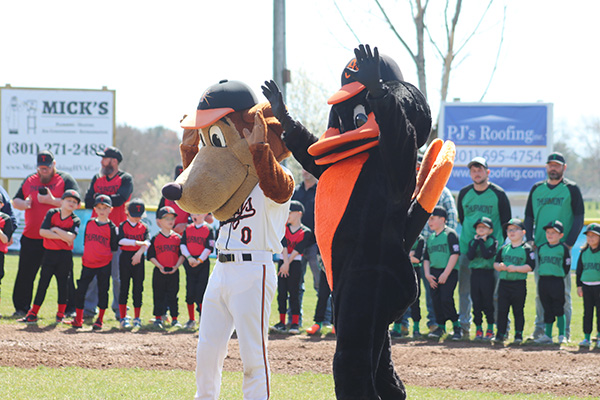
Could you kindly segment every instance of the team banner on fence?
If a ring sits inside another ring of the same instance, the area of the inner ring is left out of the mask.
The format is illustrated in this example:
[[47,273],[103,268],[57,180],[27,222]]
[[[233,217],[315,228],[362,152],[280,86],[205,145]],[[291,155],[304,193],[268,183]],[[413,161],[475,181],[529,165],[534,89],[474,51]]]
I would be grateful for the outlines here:
[[457,151],[455,165],[447,187],[456,192],[472,182],[467,165],[474,157],[483,157],[487,160],[490,170],[490,180],[504,188],[508,192],[527,193],[535,182],[545,179],[545,163],[552,146],[552,104],[546,103],[522,104],[459,103],[442,103],[440,118],[440,137],[455,142]]
[[115,92],[111,90],[38,89],[5,87],[0,89],[0,177],[5,178],[24,178],[36,170],[36,154],[43,150],[50,150],[55,156],[58,169],[68,172],[76,179],[88,179],[99,169],[99,162],[96,151],[113,144],[115,122]]

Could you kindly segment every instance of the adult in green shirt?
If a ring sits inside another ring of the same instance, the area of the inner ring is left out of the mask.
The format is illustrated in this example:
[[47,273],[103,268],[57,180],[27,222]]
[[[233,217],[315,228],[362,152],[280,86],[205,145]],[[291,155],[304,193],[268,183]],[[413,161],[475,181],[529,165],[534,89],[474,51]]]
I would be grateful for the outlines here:
[[[558,220],[564,225],[564,235],[561,240],[570,250],[575,243],[584,223],[584,205],[581,192],[576,183],[563,177],[567,167],[564,156],[558,152],[553,152],[548,157],[546,165],[547,179],[534,184],[529,194],[525,211],[525,226],[527,233],[527,240],[536,249],[546,242],[544,227],[553,220]],[[571,276],[570,271],[565,277],[565,308],[566,340],[570,339],[571,307]],[[539,298],[539,294],[536,290],[536,313],[535,328],[533,336],[537,339],[544,334],[543,308]],[[537,284],[539,280],[539,269],[537,265],[533,272]]]
[[502,226],[511,219],[511,211],[509,199],[501,187],[489,181],[490,170],[484,157],[475,157],[469,162],[468,166],[473,183],[468,185],[460,190],[457,201],[458,216],[462,227],[459,240],[460,248],[460,256],[458,261],[459,275],[458,281],[459,293],[459,320],[465,336],[469,333],[471,321],[471,311],[472,303],[470,293],[470,285],[471,271],[469,267],[469,260],[467,256],[469,242],[474,238],[476,234],[474,225],[477,220],[485,216],[492,220],[494,233],[500,244],[504,243],[505,239]]

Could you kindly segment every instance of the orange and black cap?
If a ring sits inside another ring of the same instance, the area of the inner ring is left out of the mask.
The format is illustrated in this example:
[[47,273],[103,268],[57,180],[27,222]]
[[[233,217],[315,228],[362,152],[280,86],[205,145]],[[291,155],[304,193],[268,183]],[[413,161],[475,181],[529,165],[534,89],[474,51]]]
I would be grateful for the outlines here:
[[[366,88],[365,86],[355,80],[353,76],[346,69],[357,71],[358,69],[356,58],[352,58],[345,66],[341,76],[341,84],[342,86],[338,92],[337,92],[328,99],[328,104],[333,105],[344,101],[356,95]],[[398,65],[393,59],[386,55],[380,53],[380,77],[383,82],[392,81],[403,81],[403,75]]]
[[203,94],[198,105],[196,112],[186,117],[181,123],[182,128],[195,129],[203,128],[208,126],[230,113],[248,109],[259,103],[257,98],[248,85],[238,81],[234,81],[222,80],[217,84],[210,86]]

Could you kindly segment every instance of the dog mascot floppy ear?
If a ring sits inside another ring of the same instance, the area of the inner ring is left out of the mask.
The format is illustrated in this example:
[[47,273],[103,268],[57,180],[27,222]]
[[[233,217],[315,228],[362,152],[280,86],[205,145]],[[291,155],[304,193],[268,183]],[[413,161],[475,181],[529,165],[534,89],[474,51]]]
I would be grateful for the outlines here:
[[417,281],[408,253],[436,204],[452,168],[454,148],[450,142],[441,147],[441,140],[432,146],[423,163],[417,185],[416,169],[417,149],[426,143],[431,127],[430,110],[425,98],[417,88],[405,81],[397,64],[390,58],[361,45],[342,73],[342,88],[328,100],[331,108],[327,131],[318,139],[288,115],[279,90],[274,82],[266,82],[263,91],[284,128],[284,141],[295,157],[307,171],[319,178],[315,202],[315,233],[333,295],[337,344],[333,367],[336,394],[339,399],[402,399],[406,397],[405,388],[393,368],[388,327],[416,299]]
[[243,82],[223,81],[207,89],[202,96],[196,112],[183,120],[184,135],[180,147],[184,170],[173,183],[165,185],[163,195],[190,213],[211,213],[222,222],[216,246],[219,252],[218,260],[210,277],[204,296],[198,343],[196,376],[197,398],[218,398],[222,365],[227,352],[227,344],[235,327],[240,343],[240,352],[244,367],[244,398],[269,398],[269,371],[266,351],[269,317],[277,282],[273,254],[281,252],[286,220],[289,214],[289,200],[293,194],[294,182],[290,173],[278,163],[290,154],[281,138],[282,127],[273,115],[269,103],[259,104],[251,90]]

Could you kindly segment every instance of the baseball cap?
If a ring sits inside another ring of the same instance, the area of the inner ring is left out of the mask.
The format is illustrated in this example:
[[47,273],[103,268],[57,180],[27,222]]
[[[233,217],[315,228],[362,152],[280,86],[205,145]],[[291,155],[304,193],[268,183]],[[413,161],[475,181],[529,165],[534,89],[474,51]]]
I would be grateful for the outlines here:
[[51,166],[54,160],[54,155],[48,150],[43,150],[37,154],[37,166],[44,166],[48,167]]
[[480,165],[484,167],[486,169],[488,169],[488,165],[486,159],[483,157],[475,157],[467,164],[468,168],[471,168],[471,166],[476,165]]
[[547,163],[551,162],[555,162],[562,165],[563,164],[566,162],[564,157],[562,153],[558,152],[554,152],[550,154],[547,159]]
[[183,171],[183,167],[182,165],[178,165],[175,167],[174,178],[176,179]]
[[[328,104],[333,105],[344,101],[356,95],[366,88],[364,85],[354,79],[354,78],[346,69],[357,71],[358,67],[356,58],[352,58],[345,66],[342,72],[341,79],[341,89],[328,99]],[[397,63],[390,57],[380,53],[380,77],[383,82],[392,81],[404,81],[402,73]]]
[[220,82],[207,88],[202,96],[195,112],[185,117],[181,123],[182,128],[198,129],[206,127],[230,113],[248,109],[254,106],[258,103],[258,99],[248,85],[238,81],[221,80]]
[[79,204],[81,202],[81,198],[78,192],[72,189],[69,189],[65,191],[61,197],[61,199],[64,199],[70,197],[76,199]]
[[297,211],[304,213],[305,209],[302,203],[296,200],[292,200],[290,203],[290,207],[289,210],[290,212]]
[[444,208],[440,206],[436,206],[433,211],[431,215],[443,217],[446,219],[447,219],[447,212]]
[[556,221],[551,221],[546,225],[542,228],[545,230],[549,229],[553,229],[557,231],[558,233],[562,233],[564,232],[564,228],[562,222],[555,220]]
[[177,216],[177,214],[173,208],[169,206],[163,206],[157,211],[156,216],[157,219],[161,219],[165,216],[170,214],[176,216]]
[[513,218],[508,221],[508,222],[504,224],[503,228],[506,230],[509,225],[513,225],[518,227],[522,229],[525,229],[525,225],[524,225],[523,221],[517,218]]
[[109,146],[102,150],[96,152],[97,155],[103,157],[115,158],[119,163],[123,160],[123,158],[122,154],[119,149],[115,147]]
[[112,207],[112,202],[111,198],[108,195],[100,194],[96,196],[94,200],[94,206],[98,205],[99,204],[104,204],[110,207]]
[[128,204],[127,209],[130,216],[136,218],[136,217],[140,217],[144,214],[145,210],[145,206],[142,200],[140,199],[132,199]]
[[482,224],[488,227],[493,229],[493,225],[492,220],[488,217],[483,216],[485,217],[481,217],[474,223],[473,227],[477,228],[477,225]]
[[600,224],[596,223],[592,223],[588,225],[586,229],[585,234],[590,233],[590,232],[600,236]]

